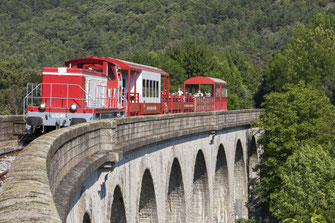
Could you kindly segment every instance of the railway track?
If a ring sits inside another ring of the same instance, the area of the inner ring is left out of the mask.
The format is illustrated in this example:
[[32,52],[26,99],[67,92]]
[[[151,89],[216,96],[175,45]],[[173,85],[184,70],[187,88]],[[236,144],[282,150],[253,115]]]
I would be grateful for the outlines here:
[[7,151],[1,152],[0,153],[0,159],[5,158],[3,157],[14,156],[18,155],[19,152],[23,150],[23,146],[22,148],[15,148]]
[[[24,148],[27,145],[36,138],[38,137],[38,136],[31,134],[21,136],[18,143],[22,146],[13,148],[9,147],[6,146],[6,148],[2,148],[0,154],[0,189],[4,182],[8,173],[11,163],[15,158]],[[1,194],[1,190],[0,192]]]
[[[3,152],[0,152],[0,164],[8,157],[16,156],[23,150],[23,146],[22,148],[16,148],[7,150]],[[5,170],[1,172],[0,173],[0,183],[1,181],[3,182],[6,178],[7,172],[8,174],[8,169]],[[8,160],[7,163],[9,162]]]

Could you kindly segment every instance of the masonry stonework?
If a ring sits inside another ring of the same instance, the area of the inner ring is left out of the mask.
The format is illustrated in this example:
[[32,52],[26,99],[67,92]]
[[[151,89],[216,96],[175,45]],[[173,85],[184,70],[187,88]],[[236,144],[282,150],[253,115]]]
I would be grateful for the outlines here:
[[[20,155],[9,172],[3,195],[0,199],[0,222],[32,222],[36,221],[53,222],[183,222],[233,222],[236,217],[248,217],[248,211],[245,205],[248,200],[248,177],[252,169],[249,164],[254,165],[258,158],[256,142],[253,132],[249,127],[250,122],[258,116],[258,110],[247,110],[244,111],[214,112],[141,117],[107,120],[80,124],[48,133],[32,142]],[[250,153],[253,158],[249,161]]]

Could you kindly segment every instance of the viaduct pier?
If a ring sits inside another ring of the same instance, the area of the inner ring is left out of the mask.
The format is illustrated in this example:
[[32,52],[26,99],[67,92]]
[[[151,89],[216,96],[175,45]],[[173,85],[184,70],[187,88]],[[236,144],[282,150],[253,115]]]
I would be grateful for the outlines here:
[[259,110],[241,110],[239,111],[229,111],[175,114],[112,119],[80,124],[50,132],[36,139],[26,147],[15,160],[10,169],[0,197],[0,222],[153,222],[233,222],[238,218],[248,218],[248,210],[247,206],[249,189],[248,183],[254,180],[257,175],[254,170],[259,160],[259,150],[257,146],[257,136],[249,124],[258,117]]

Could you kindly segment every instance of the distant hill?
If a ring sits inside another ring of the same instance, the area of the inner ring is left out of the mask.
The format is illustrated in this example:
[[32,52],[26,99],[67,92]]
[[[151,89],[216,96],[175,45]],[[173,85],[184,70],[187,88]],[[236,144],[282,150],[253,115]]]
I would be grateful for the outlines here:
[[46,66],[61,65],[66,60],[87,55],[108,56],[122,58],[133,52],[145,52],[162,50],[186,40],[195,40],[201,43],[209,45],[222,52],[227,49],[240,51],[252,59],[255,65],[259,65],[264,68],[274,52],[282,47],[287,43],[293,32],[299,25],[308,23],[319,12],[330,10],[334,2],[327,0],[256,0],[252,1],[244,0],[194,0],[190,1],[170,0],[151,1],[147,0],[116,0],[112,1],[102,0],[96,1],[86,0],[0,0],[0,59],[5,59],[13,55],[25,57],[30,67],[36,68]]

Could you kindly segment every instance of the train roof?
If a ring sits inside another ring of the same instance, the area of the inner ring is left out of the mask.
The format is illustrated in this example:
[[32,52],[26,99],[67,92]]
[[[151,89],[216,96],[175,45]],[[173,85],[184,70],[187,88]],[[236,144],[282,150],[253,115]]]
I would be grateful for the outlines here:
[[67,61],[66,60],[65,65],[67,65],[71,63],[76,63],[92,61],[105,61],[114,64],[118,66],[122,69],[128,70],[128,69],[141,72],[143,70],[152,72],[159,73],[163,76],[169,76],[167,72],[158,68],[150,66],[139,64],[123,60],[111,58],[109,57],[91,57],[90,55],[86,58],[76,59]]
[[183,83],[187,85],[190,84],[197,84],[195,85],[201,84],[206,85],[219,84],[226,85],[228,84],[224,81],[218,78],[209,77],[197,76],[198,77],[193,77],[188,79]]

